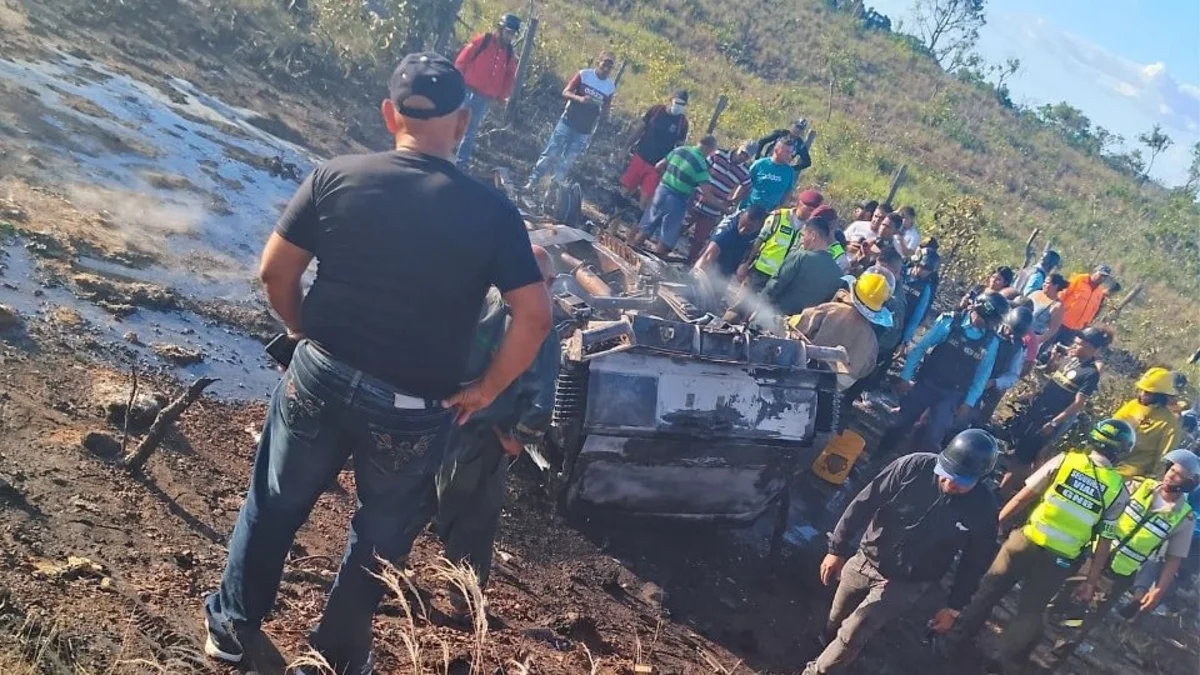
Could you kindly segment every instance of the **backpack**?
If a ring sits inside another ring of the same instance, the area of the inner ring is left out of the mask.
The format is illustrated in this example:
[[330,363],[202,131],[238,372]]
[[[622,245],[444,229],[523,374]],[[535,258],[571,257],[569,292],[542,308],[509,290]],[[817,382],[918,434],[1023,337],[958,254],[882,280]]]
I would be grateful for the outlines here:
[[[473,64],[482,52],[486,50],[493,38],[493,32],[486,32],[478,46],[467,60],[467,64]],[[506,63],[514,57],[514,52],[511,44],[505,44],[506,54]]]

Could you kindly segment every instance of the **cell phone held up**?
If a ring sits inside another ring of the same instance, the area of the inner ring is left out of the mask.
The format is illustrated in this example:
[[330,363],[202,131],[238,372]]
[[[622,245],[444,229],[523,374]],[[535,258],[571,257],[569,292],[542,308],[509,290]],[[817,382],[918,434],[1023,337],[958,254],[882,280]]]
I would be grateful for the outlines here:
[[271,340],[265,347],[265,351],[272,359],[285,368],[289,367],[299,342],[299,340],[285,333],[281,333]]

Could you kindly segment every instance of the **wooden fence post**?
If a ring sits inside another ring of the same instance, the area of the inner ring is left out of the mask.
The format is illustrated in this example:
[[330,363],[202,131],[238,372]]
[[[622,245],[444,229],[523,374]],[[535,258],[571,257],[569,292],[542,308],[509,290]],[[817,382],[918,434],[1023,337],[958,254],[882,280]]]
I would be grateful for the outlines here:
[[616,74],[614,80],[614,88],[619,86],[621,80],[628,64],[628,60],[622,60],[619,66]]
[[1028,268],[1033,258],[1034,252],[1034,243],[1040,233],[1040,228],[1034,228],[1027,241],[1024,251],[1024,257],[1022,265],[1022,269]]
[[441,53],[446,49],[450,42],[456,25],[460,20],[460,13],[463,0],[445,0],[445,3],[439,11],[438,23],[441,27],[436,41],[434,47],[434,51]]
[[907,172],[907,164],[903,164],[897,172],[891,184],[887,198],[884,202],[890,204],[893,202],[900,186],[906,178]]
[[715,108],[708,124],[706,134],[712,135],[717,126],[720,117],[728,105],[728,100],[726,96],[722,94],[718,99]]
[[1114,322],[1119,318],[1122,311],[1140,295],[1143,289],[1143,284],[1138,282],[1130,292],[1126,294],[1118,304],[1107,312],[1103,320],[1104,324]]
[[512,123],[515,119],[522,95],[522,88],[529,69],[529,63],[532,55],[539,19],[534,17],[529,19],[528,28],[523,39],[524,41],[512,91],[505,111],[507,123]]

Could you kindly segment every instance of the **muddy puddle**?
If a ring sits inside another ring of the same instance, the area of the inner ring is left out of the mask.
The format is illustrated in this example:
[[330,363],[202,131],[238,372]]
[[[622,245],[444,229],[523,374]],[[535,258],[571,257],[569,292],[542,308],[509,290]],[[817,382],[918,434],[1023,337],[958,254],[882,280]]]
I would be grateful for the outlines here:
[[[249,400],[266,398],[278,380],[278,373],[264,353],[262,344],[236,330],[187,311],[158,311],[142,308],[120,319],[91,303],[79,299],[68,289],[43,275],[23,246],[11,243],[0,248],[0,303],[13,308],[22,316],[27,328],[51,331],[86,354],[111,365],[134,362],[142,372],[153,371],[170,373],[186,384],[199,377],[221,378],[208,391],[225,400]],[[159,352],[171,353],[199,359],[196,363],[181,365]]]
[[245,300],[254,297],[257,285],[251,282],[256,258],[280,210],[318,158],[305,149],[261,129],[280,122],[225,103],[179,78],[166,78],[150,83],[107,69],[104,65],[64,54],[57,61],[29,62],[0,60],[0,88],[17,97],[6,103],[7,122],[0,129],[38,160],[40,182],[66,197],[77,209],[107,212],[107,219],[130,246],[149,254],[155,264],[120,270],[126,277],[166,286],[193,299]]
[[[219,301],[261,307],[263,299],[255,274],[257,257],[283,205],[318,158],[305,149],[264,129],[287,129],[285,123],[228,104],[179,78],[141,80],[94,62],[63,54],[51,61],[0,61],[0,139],[28,158],[12,177],[38,194],[53,194],[64,213],[33,211],[27,227],[90,243],[63,262],[77,270],[120,281],[153,284],[192,301]],[[77,296],[26,250],[22,236],[0,240],[0,303],[16,308],[30,329],[47,330],[98,359],[118,366],[135,360],[143,368],[170,372],[185,382],[201,376],[221,378],[209,391],[225,399],[257,399],[268,395],[278,378],[258,341],[243,332],[188,311],[161,311],[143,306],[122,317]]]

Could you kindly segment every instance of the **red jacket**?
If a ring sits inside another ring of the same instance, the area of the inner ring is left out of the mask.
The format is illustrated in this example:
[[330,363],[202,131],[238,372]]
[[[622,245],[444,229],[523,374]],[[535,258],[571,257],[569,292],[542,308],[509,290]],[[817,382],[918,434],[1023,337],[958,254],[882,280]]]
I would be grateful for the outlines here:
[[515,78],[518,58],[510,45],[506,45],[493,33],[483,33],[473,37],[461,50],[455,60],[455,66],[463,75],[467,86],[485,97],[493,99],[507,99],[511,92]]

